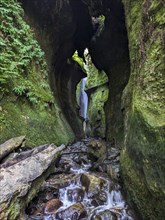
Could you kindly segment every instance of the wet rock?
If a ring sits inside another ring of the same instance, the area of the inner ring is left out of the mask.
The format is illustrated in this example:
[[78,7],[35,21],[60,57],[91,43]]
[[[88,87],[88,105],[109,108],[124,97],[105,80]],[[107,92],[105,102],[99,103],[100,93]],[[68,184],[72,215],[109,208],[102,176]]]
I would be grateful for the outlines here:
[[91,220],[118,220],[117,216],[115,214],[108,210],[104,210],[106,211],[99,212],[98,214],[94,214],[91,218]]
[[98,167],[98,171],[101,172],[106,172],[107,168],[106,164],[100,164]]
[[74,143],[73,145],[67,146],[68,147],[64,150],[66,151],[63,151],[62,155],[70,154],[73,153],[71,154],[76,153],[86,153],[87,151],[87,147],[84,142],[79,142],[81,141]]
[[99,204],[102,205],[107,201],[107,193],[104,191],[100,191],[98,196],[99,202],[100,200]]
[[59,220],[69,219],[74,220],[79,220],[86,217],[87,215],[85,208],[82,203],[77,203],[64,210],[57,213],[56,215],[56,219]]
[[63,204],[59,199],[51,199],[51,200],[47,202],[44,209],[44,213],[47,214],[55,214],[57,211]]
[[113,159],[113,161],[116,160],[116,162],[120,162],[119,161],[120,150],[118,148],[114,148],[112,147],[108,149],[108,156],[107,154],[108,159],[112,161]]
[[83,189],[79,188],[76,188],[72,189],[68,189],[67,194],[68,200],[71,202],[82,202],[84,197],[84,193]]
[[69,174],[69,172],[73,170],[71,169],[80,169],[81,160],[79,156],[76,155],[78,154],[71,154],[73,153],[70,154],[62,155],[60,162],[57,165],[57,167],[59,167],[61,171],[62,172],[66,172],[64,173],[68,172]]
[[80,180],[82,184],[85,188],[85,189],[87,192],[89,198],[93,198],[94,196],[98,195],[98,194],[102,188],[106,185],[106,181],[102,178],[100,178],[94,175],[88,173],[84,173],[83,175],[82,173],[81,179],[82,180]]
[[[52,166],[59,152],[65,147],[63,146],[57,148],[55,145],[51,144],[52,145],[48,145],[46,149],[23,160],[9,167],[1,169],[0,177],[1,183],[1,187],[4,191],[1,191],[0,210],[0,219],[9,219],[7,217],[12,215],[12,220],[21,219],[20,215],[23,211],[25,207],[34,196],[39,189],[42,183],[47,177],[51,172]],[[14,214],[13,212],[14,209]]]
[[54,193],[50,191],[51,192],[46,192],[45,197],[46,200],[50,200],[53,199],[54,195]]
[[45,189],[49,187],[51,189],[58,189],[66,187],[75,182],[76,182],[79,177],[78,175],[74,174],[60,174],[56,175],[51,175],[42,185],[42,189]]
[[119,165],[117,164],[115,165],[111,164],[107,164],[107,173],[110,177],[110,178],[114,180],[118,180],[119,174]]
[[94,139],[90,141],[87,146],[88,148],[88,153],[92,155],[98,159],[99,158],[106,154],[106,145],[105,141],[101,140]]
[[32,212],[30,216],[30,219],[38,220],[42,220],[43,218],[43,214],[42,210],[36,210]]
[[[73,153],[68,152],[62,155],[56,164],[56,167],[69,164],[74,174],[69,174],[66,172],[62,174],[52,174],[44,183],[42,189],[42,194],[37,195],[41,198],[41,201],[36,200],[35,205],[37,208],[42,202],[46,203],[43,210],[45,210],[45,207],[50,208],[44,213],[43,219],[52,220],[54,219],[59,220],[67,220],[65,219],[76,220],[80,219],[83,220],[91,219],[98,220],[115,220],[127,217],[129,215],[123,214],[125,209],[125,204],[121,195],[120,188],[114,176],[112,182],[110,178],[107,173],[97,172],[89,172],[89,170],[94,169],[94,166],[91,169],[89,165],[98,165],[96,167],[97,171],[103,164],[107,169],[107,165],[111,165],[114,169],[117,168],[117,162],[113,162],[116,160],[116,156],[111,160],[107,159],[104,155],[95,162],[89,159],[90,155],[79,152],[74,152],[78,149],[74,149],[72,144],[69,148]],[[64,204],[56,207],[56,204],[52,204],[52,201],[60,201]],[[80,166],[80,170],[73,170],[77,167],[74,167],[75,164]],[[77,146],[76,144],[76,148],[81,145],[79,141]],[[87,166],[88,173],[86,171],[85,166]],[[109,210],[102,211],[108,208],[109,206]],[[87,217],[87,212],[90,214]],[[50,202],[46,200],[51,199]]]
[[102,169],[106,169],[103,167],[107,165],[103,163],[105,162],[104,161],[106,160],[106,154],[102,155],[96,162],[95,161],[92,167],[94,170],[98,169],[100,169],[98,170],[102,172]]

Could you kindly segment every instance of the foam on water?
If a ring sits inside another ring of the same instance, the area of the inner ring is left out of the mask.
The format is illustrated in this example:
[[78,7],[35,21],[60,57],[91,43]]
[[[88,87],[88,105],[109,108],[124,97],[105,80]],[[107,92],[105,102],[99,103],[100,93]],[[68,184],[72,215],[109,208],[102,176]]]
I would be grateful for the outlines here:
[[[100,213],[106,210],[110,210],[111,212],[118,213],[119,217],[120,215],[120,220],[128,219],[131,220],[133,219],[127,215],[125,208],[125,202],[122,197],[120,190],[112,190],[110,193],[109,185],[109,181],[104,179],[106,181],[106,185],[105,190],[107,194],[107,200],[104,205],[101,205],[97,207],[95,207],[91,204],[91,200],[88,198],[88,194],[85,192],[82,203],[85,207],[88,214],[88,220],[90,220],[94,214],[98,215]],[[72,201],[69,201],[68,196],[68,191],[80,188],[81,190],[82,186],[80,181],[80,177],[77,181],[69,186],[59,190],[59,199],[63,202],[63,206],[62,209],[63,209],[67,208],[76,203],[77,196],[75,193],[75,199],[74,196]],[[78,170],[76,170],[75,173],[82,173],[86,172],[82,169]],[[46,219],[44,220],[48,220],[50,219]]]
[[[111,180],[105,175],[101,175],[101,176],[97,173],[90,173],[89,169],[93,166],[90,160],[83,159],[83,156],[81,159],[81,166],[79,162],[78,166],[71,166],[73,167],[69,170],[76,175],[76,178],[69,180],[70,184],[71,185],[58,189],[58,198],[63,204],[63,206],[59,208],[55,214],[49,215],[44,215],[44,220],[61,219],[67,220],[72,219],[72,208],[70,209],[68,208],[77,203],[81,203],[85,207],[86,213],[87,211],[88,220],[95,219],[95,216],[101,219],[107,219],[105,220],[111,219],[111,214],[115,213],[118,220],[133,220],[133,218],[127,214],[127,210],[126,203],[123,198],[122,194],[120,190],[120,186]],[[90,178],[93,175],[98,180],[99,178],[101,184],[95,185]],[[89,182],[90,183],[83,182],[82,177],[86,174],[87,174],[87,178],[86,176],[87,182],[89,177]],[[92,189],[93,183],[94,185],[94,190]],[[61,214],[63,217],[59,218]],[[91,188],[89,186],[91,184]],[[98,193],[97,191],[98,188]],[[58,214],[58,219],[57,217]],[[73,218],[76,219],[78,218]]]

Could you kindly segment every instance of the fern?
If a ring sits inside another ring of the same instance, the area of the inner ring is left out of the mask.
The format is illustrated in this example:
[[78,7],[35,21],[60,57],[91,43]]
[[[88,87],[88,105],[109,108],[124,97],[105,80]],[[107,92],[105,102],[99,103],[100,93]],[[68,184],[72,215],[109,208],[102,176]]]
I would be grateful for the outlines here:
[[0,0],[0,21],[1,19],[0,28],[1,32],[0,33],[0,47],[1,45],[0,52],[1,52],[0,59],[1,63],[0,76],[0,82],[6,83],[6,84],[10,82],[11,76],[7,74],[12,71],[16,72],[20,75],[22,73],[21,69],[29,65],[32,60],[38,60],[38,62],[41,66],[41,69],[44,73],[46,70],[46,66],[40,64],[44,63],[44,59],[43,61],[44,53],[39,46],[36,40],[34,40],[33,34],[30,29],[29,25],[26,24],[22,17],[23,15],[23,10],[19,4],[19,3],[13,0],[9,1],[4,0]]

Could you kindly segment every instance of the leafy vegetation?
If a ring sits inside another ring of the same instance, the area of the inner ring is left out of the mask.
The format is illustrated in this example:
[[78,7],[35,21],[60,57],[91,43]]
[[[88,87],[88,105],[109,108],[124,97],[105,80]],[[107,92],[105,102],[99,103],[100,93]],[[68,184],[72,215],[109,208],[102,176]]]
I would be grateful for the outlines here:
[[41,102],[53,102],[53,97],[51,93],[49,85],[47,81],[47,72],[48,72],[46,63],[44,59],[44,53],[35,39],[30,27],[25,21],[23,17],[24,13],[19,3],[15,0],[8,1],[4,0],[0,0],[0,88],[3,94],[13,93],[13,91],[16,96],[25,98],[29,101],[34,104]]
[[37,41],[31,27],[25,22],[23,9],[22,9],[20,4],[15,0],[5,1],[7,0],[0,0],[0,92],[0,142],[3,142],[12,137],[23,135],[26,135],[27,146],[31,147],[49,142],[53,142],[58,145],[62,143],[67,143],[74,140],[74,135],[71,129],[54,99],[57,97],[53,97],[48,81],[48,69],[45,61],[44,54]]
[[[90,94],[88,102],[88,116],[91,129],[91,136],[105,137],[105,115],[104,106],[108,99],[109,91],[108,84],[107,86],[108,80],[108,78],[105,72],[103,71],[100,72],[95,66],[92,62],[91,57],[87,49],[86,49],[84,53],[84,58],[85,56],[86,63],[84,63],[83,59],[79,57],[77,52],[75,52],[72,58],[79,64],[81,68],[87,75],[87,79],[85,88],[89,93]],[[77,102],[80,106],[79,99],[81,87],[81,81],[80,81],[77,86],[76,94],[77,100]]]
[[85,64],[82,58],[78,56],[78,52],[76,50],[74,54],[72,57],[72,58],[76,63],[77,61],[77,64],[81,67],[82,71],[86,73],[85,66]]

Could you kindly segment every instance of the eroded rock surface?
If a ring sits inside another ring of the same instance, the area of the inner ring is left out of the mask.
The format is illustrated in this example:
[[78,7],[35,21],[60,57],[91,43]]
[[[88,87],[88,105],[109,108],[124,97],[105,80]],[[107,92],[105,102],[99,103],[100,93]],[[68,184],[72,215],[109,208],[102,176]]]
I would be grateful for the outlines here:
[[43,149],[37,152],[37,147],[33,152],[33,154],[27,155],[29,156],[20,161],[19,160],[9,166],[1,168],[0,179],[1,194],[0,197],[0,219],[6,220],[7,219],[20,219],[23,213],[24,208],[28,203],[34,196],[36,194],[45,178],[49,175],[52,170],[51,166],[57,157],[59,152],[64,149],[64,145],[57,147],[53,144],[49,145],[45,145]]

